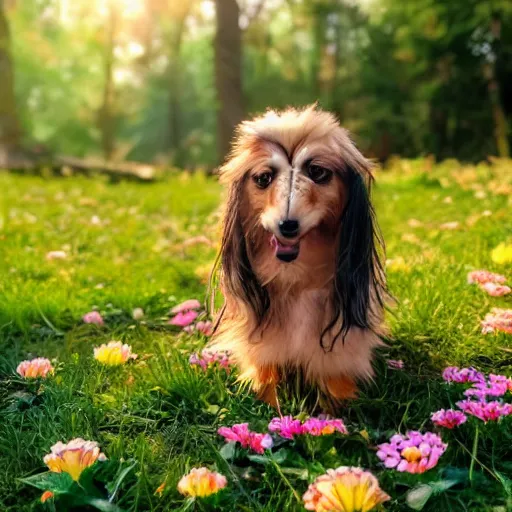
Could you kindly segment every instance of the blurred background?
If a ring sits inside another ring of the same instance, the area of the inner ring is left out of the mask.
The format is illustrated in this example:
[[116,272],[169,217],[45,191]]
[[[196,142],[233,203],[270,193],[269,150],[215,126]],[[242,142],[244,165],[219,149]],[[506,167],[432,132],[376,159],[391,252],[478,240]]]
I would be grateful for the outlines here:
[[0,165],[15,167],[46,154],[114,162],[131,161],[193,169],[213,169],[226,153],[234,126],[243,118],[267,109],[318,102],[322,107],[335,112],[367,155],[385,161],[395,154],[405,157],[432,155],[438,160],[450,157],[476,162],[490,155],[509,156],[511,139],[512,97],[512,1],[501,0],[201,0],[0,0]]

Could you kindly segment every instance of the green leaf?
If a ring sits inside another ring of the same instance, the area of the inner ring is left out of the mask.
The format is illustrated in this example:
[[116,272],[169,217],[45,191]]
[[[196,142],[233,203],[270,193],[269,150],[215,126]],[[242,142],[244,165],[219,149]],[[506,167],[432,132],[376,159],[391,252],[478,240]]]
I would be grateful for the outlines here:
[[233,460],[235,456],[236,448],[236,443],[232,442],[229,442],[224,445],[219,452],[222,458],[226,460]]
[[83,499],[83,503],[91,506],[103,512],[123,512],[123,510],[116,505],[111,503],[107,500],[95,498],[89,498],[87,497]]
[[117,493],[123,482],[128,475],[137,464],[137,462],[133,462],[132,464],[127,467],[123,468],[121,464],[116,477],[115,481],[107,485],[107,489],[109,493],[109,498],[111,502],[114,499]]
[[35,475],[26,478],[20,479],[23,482],[44,491],[48,490],[56,494],[60,494],[69,492],[75,483],[69,474],[67,473],[45,472],[40,474]]
[[251,455],[247,455],[249,456],[247,458],[251,461],[260,464],[268,464],[270,461],[269,457],[262,455],[255,454]]

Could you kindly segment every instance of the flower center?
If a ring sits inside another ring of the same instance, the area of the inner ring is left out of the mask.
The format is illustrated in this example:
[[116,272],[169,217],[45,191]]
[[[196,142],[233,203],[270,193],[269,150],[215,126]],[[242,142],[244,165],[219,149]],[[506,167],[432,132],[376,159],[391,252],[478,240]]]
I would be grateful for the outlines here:
[[408,462],[415,462],[421,459],[422,455],[420,450],[416,447],[408,447],[403,450],[401,454]]

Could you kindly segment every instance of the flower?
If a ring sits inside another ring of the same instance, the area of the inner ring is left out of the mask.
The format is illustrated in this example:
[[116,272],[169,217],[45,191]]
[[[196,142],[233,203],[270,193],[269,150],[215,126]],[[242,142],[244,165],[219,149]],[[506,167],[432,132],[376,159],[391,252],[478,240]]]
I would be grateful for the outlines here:
[[468,284],[480,284],[480,285],[488,283],[502,284],[506,282],[506,277],[502,275],[490,272],[486,270],[477,270],[468,273],[467,278]]
[[509,286],[501,285],[489,282],[484,284],[480,285],[480,288],[488,293],[488,295],[495,297],[503,296],[508,294],[512,291]]
[[217,364],[227,370],[228,370],[231,363],[229,358],[230,354],[228,351],[213,351],[208,349],[204,349],[199,356],[199,353],[194,353],[190,356],[189,361],[190,365],[196,365],[201,366],[202,369],[205,370],[210,366]]
[[379,445],[377,455],[387,468],[396,468],[396,471],[412,473],[422,473],[436,466],[440,457],[445,451],[447,446],[438,435],[429,432],[422,434],[416,431],[409,431],[405,436],[398,434],[392,436],[389,443],[384,443]]
[[46,255],[46,259],[50,261],[55,260],[59,260],[66,259],[68,254],[64,251],[60,250],[55,250],[57,251],[49,251]]
[[326,474],[320,476],[310,485],[303,497],[304,505],[307,510],[318,512],[336,511],[341,512],[367,512],[386,501],[390,500],[390,496],[381,489],[378,481],[373,474],[360,468],[342,466],[335,469],[329,469]]
[[171,309],[171,313],[174,314],[185,312],[187,311],[199,309],[201,305],[199,301],[195,299],[189,299],[179,304],[173,308]]
[[439,227],[440,230],[455,230],[459,228],[460,223],[457,221],[450,221],[452,222],[447,222],[443,224],[442,223]]
[[132,318],[135,320],[141,320],[144,316],[144,311],[142,308],[138,307],[132,310]]
[[492,308],[491,312],[487,314],[483,321],[481,322],[482,328],[482,333],[485,334],[492,333],[497,331],[501,331],[507,333],[512,334],[512,309]]
[[317,418],[310,418],[305,421],[303,425],[303,432],[310,435],[315,436],[327,435],[332,434],[337,431],[343,434],[349,434],[342,420],[340,419],[329,419],[321,417]]
[[218,434],[225,438],[226,442],[239,442],[243,448],[249,448],[259,454],[263,454],[265,449],[271,448],[273,444],[272,437],[268,434],[263,434],[249,431],[248,423],[243,423],[241,424],[236,424],[231,427],[222,427],[218,429]]
[[132,353],[130,346],[119,341],[111,341],[107,344],[103,344],[100,346],[94,348],[94,358],[101,363],[112,366],[124,364],[130,359],[136,359],[137,355]]
[[386,260],[386,269],[392,272],[397,272],[408,273],[411,271],[411,267],[405,261],[403,257],[399,257],[395,258]]
[[485,382],[485,376],[472,367],[459,369],[458,367],[447,367],[443,372],[443,378],[446,382],[465,383],[470,383]]
[[404,368],[404,362],[401,360],[396,360],[388,359],[386,362],[389,369],[398,370],[400,370]]
[[293,439],[295,435],[300,435],[304,433],[303,427],[301,421],[290,416],[284,416],[282,417],[276,417],[272,419],[268,426],[269,431],[277,433],[282,437],[286,439]]
[[46,378],[49,374],[53,374],[54,370],[49,359],[44,358],[37,358],[30,360],[24,360],[18,365],[16,370],[19,375],[25,378],[39,378],[37,377]]
[[509,391],[512,391],[512,379],[502,375],[490,374],[488,380],[485,382],[480,382],[473,385],[474,386],[464,392],[465,396],[469,397],[473,396],[485,401],[487,396],[500,397],[504,395]]
[[183,312],[178,312],[169,322],[169,324],[174,325],[181,327],[185,327],[188,326],[194,322],[198,315],[197,311],[190,310]]
[[179,492],[185,496],[198,497],[206,497],[218,492],[222,489],[226,487],[227,483],[226,477],[216,472],[211,471],[205,467],[192,469],[188,474],[183,476],[180,480],[177,487]]
[[491,251],[491,257],[492,261],[498,264],[503,264],[512,262],[512,244],[501,243]]
[[91,311],[83,316],[82,320],[84,321],[82,322],[89,324],[104,325],[104,321],[102,317],[99,312],[95,311]]
[[434,424],[438,426],[442,426],[449,429],[453,429],[454,427],[458,426],[467,421],[467,417],[460,411],[458,411],[451,409],[448,410],[442,409],[430,415]]
[[485,422],[492,421],[498,421],[503,416],[507,416],[512,414],[512,405],[507,403],[503,404],[497,401],[483,402],[485,401],[474,401],[466,399],[466,400],[457,402],[456,404],[460,409],[466,413],[476,417]]
[[210,336],[212,334],[213,328],[213,323],[210,321],[198,321],[195,326],[196,330],[206,336]]
[[282,437],[288,439],[292,439],[297,435],[301,435],[308,434],[314,436],[330,435],[337,431],[343,434],[349,434],[342,420],[328,417],[328,416],[321,415],[317,417],[312,417],[303,422],[290,416],[276,417],[272,419],[268,426],[269,431],[277,433]]
[[41,503],[45,503],[48,500],[53,498],[54,497],[54,493],[48,490],[42,494],[40,499]]
[[81,474],[86,468],[94,464],[97,460],[102,461],[106,460],[106,456],[101,452],[97,442],[91,441],[87,441],[81,438],[77,438],[70,441],[66,444],[58,442],[51,447],[51,453],[45,456],[43,460],[48,467],[50,471],[59,473],[64,472],[68,473],[74,481],[78,481]]

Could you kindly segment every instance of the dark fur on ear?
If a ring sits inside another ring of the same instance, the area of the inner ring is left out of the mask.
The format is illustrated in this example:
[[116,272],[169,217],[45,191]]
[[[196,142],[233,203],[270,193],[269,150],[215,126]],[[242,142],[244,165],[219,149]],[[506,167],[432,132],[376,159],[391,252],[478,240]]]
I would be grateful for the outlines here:
[[[342,177],[348,188],[348,200],[341,218],[341,229],[338,246],[334,284],[334,314],[332,320],[322,333],[320,343],[324,350],[331,351],[340,334],[344,338],[352,326],[367,329],[373,329],[372,315],[378,315],[378,311],[372,311],[375,307],[382,310],[386,293],[383,267],[380,258],[384,248],[384,243],[376,222],[374,210],[370,200],[371,177],[367,188],[362,174],[348,166]],[[324,346],[324,336],[339,323],[341,316],[342,322],[329,347]]]
[[[210,281],[210,293],[211,297],[210,308],[212,308],[215,295],[214,276],[220,271],[220,285],[222,293],[235,297],[240,301],[248,305],[254,313],[258,324],[262,323],[270,307],[270,300],[266,288],[262,287],[252,269],[248,256],[246,243],[241,218],[240,208],[244,179],[241,179],[230,186],[224,219],[221,248],[214,267]],[[213,331],[215,331],[221,321],[225,306],[219,314]]]

